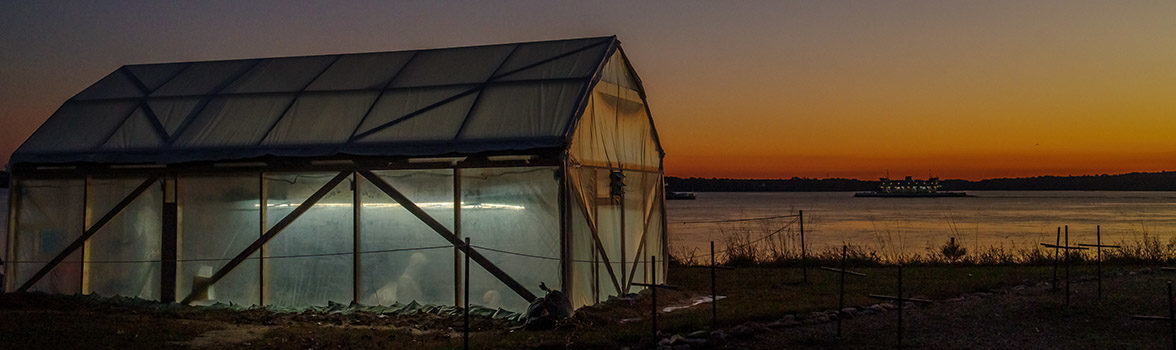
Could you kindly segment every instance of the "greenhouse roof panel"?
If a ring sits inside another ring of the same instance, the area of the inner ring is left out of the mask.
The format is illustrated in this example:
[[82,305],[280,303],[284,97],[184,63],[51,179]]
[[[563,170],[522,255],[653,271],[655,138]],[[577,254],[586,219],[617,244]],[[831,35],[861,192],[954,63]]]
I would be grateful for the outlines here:
[[243,159],[267,156],[322,157],[342,155],[411,156],[567,147],[569,126],[611,52],[619,45],[614,36],[577,39],[407,51],[134,65],[123,66],[71,98],[12,155],[12,163],[170,163]]

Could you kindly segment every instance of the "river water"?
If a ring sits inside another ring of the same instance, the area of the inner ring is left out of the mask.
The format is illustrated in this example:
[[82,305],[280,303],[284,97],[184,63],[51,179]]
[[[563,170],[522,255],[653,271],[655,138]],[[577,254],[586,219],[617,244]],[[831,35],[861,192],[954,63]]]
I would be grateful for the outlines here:
[[[804,227],[807,244],[812,249],[833,248],[845,243],[870,247],[884,254],[907,253],[924,253],[942,246],[950,237],[956,237],[966,249],[990,246],[1020,249],[1055,240],[1057,226],[1069,225],[1070,242],[1094,243],[1096,225],[1101,225],[1103,243],[1139,240],[1145,234],[1159,237],[1163,243],[1176,236],[1176,192],[1048,191],[971,191],[966,198],[854,198],[851,192],[696,193],[698,199],[666,201],[671,253],[698,248],[702,254],[711,239],[720,247],[725,236],[733,232],[758,237],[787,225],[789,219],[714,223],[701,221],[733,220],[794,214],[800,210],[804,211]],[[793,229],[784,233],[795,237],[799,226],[793,222]]]

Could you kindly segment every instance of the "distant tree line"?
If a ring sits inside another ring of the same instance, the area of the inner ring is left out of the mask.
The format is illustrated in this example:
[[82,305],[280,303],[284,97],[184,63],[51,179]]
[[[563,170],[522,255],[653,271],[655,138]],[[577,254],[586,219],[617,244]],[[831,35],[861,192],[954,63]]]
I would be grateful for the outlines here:
[[[942,190],[948,191],[987,190],[1014,190],[1018,191],[1041,190],[1086,190],[1117,191],[1176,191],[1176,172],[1142,172],[1110,175],[1058,176],[1044,176],[1020,178],[1000,178],[975,181],[963,180],[941,180]],[[827,179],[818,179],[794,177],[790,179],[754,179],[692,178],[665,177],[669,191],[712,192],[806,192],[829,191],[875,191],[880,185],[879,181],[835,178]]]

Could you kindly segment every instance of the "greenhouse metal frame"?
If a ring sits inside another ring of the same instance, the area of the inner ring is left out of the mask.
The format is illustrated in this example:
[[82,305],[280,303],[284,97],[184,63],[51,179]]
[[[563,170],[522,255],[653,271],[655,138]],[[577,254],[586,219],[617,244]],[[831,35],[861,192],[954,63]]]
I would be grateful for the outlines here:
[[471,304],[521,311],[541,292],[541,282],[568,292],[576,308],[635,290],[634,282],[664,282],[667,244],[661,148],[640,81],[615,37],[605,37],[424,50],[123,66],[69,100],[13,154],[8,236],[5,241],[6,291],[117,295],[189,304],[224,303],[302,307],[332,302],[383,305],[415,303],[462,305],[462,262],[466,254],[476,266],[470,279]]

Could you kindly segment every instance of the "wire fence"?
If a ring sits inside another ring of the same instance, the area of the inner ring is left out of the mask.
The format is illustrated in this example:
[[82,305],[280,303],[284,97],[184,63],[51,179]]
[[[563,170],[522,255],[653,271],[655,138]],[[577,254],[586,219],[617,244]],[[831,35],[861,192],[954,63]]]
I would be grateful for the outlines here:
[[[725,243],[726,247],[716,250],[712,253],[698,254],[688,254],[691,259],[704,259],[713,256],[724,255],[733,250],[739,250],[751,247],[777,236],[782,233],[791,232],[795,225],[802,225],[799,221],[803,220],[803,214],[788,214],[786,215],[780,215],[749,218],[691,221],[682,221],[672,222],[672,224],[687,225],[716,224],[724,224],[754,222],[764,222],[764,232],[768,232],[760,237],[743,242],[737,242],[733,240],[729,240]],[[772,225],[771,221],[780,219],[792,219],[781,224],[778,228],[770,227]],[[718,230],[723,231],[722,226]]]

